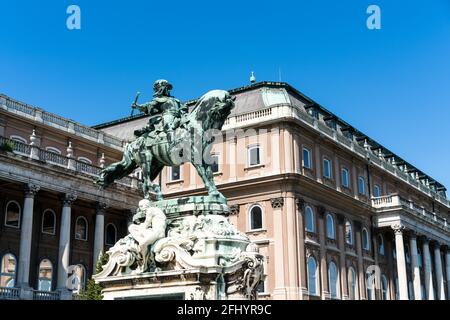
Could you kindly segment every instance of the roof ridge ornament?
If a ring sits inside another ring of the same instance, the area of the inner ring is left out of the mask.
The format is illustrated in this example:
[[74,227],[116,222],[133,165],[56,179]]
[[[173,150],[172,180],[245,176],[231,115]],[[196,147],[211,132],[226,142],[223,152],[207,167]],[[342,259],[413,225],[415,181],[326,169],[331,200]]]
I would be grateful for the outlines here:
[[251,84],[256,83],[256,78],[253,71],[251,71],[250,82],[253,83]]

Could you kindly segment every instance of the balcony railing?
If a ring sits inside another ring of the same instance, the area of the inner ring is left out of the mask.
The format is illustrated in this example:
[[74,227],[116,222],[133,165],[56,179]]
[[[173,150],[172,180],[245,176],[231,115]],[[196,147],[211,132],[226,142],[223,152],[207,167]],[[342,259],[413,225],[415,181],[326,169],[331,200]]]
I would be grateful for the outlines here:
[[31,118],[36,121],[44,123],[51,126],[55,126],[60,129],[79,135],[96,142],[102,142],[107,145],[111,145],[116,147],[123,148],[125,144],[123,140],[92,128],[91,127],[82,125],[76,122],[57,115],[15,100],[13,100],[6,96],[0,94],[0,108],[2,108],[13,113],[20,114],[28,118]]
[[20,290],[21,289],[12,287],[13,288],[7,287],[0,287],[0,300],[19,300],[20,298]]
[[[103,168],[96,166],[71,158],[52,152],[32,146],[16,141],[0,136],[0,146],[6,143],[11,145],[14,153],[17,153],[23,156],[27,156],[36,160],[66,168],[77,172],[86,174],[97,177]],[[128,176],[130,177],[125,177],[117,181],[119,184],[134,188],[140,188],[141,184],[141,181],[135,177]]]
[[60,292],[56,291],[45,291],[33,290],[33,300],[60,300]]
[[450,228],[448,224],[447,219],[441,216],[434,212],[429,211],[423,207],[418,205],[412,201],[403,198],[396,194],[391,195],[383,196],[380,197],[372,198],[372,206],[377,209],[389,209],[397,207],[400,207],[408,212],[421,219],[438,225],[445,230],[450,231]]

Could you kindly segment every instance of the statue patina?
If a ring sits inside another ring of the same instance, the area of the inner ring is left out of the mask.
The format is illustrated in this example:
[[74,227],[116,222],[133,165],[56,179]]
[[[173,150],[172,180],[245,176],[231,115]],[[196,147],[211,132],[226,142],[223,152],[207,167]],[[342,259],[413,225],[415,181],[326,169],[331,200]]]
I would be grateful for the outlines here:
[[167,80],[157,80],[154,85],[154,99],[150,102],[141,105],[134,102],[132,107],[150,115],[149,121],[146,127],[135,131],[136,139],[130,143],[126,145],[122,160],[109,166],[102,170],[96,183],[105,188],[115,181],[130,174],[140,166],[143,174],[143,187],[144,197],[150,200],[153,193],[158,201],[163,199],[160,186],[153,181],[160,173],[165,166],[178,166],[186,162],[192,163],[204,183],[210,197],[226,201],[222,194],[218,191],[213,179],[213,172],[209,155],[215,136],[209,132],[220,130],[234,106],[234,98],[225,90],[213,90],[207,93],[200,98],[189,113],[187,106],[170,95],[171,85]]

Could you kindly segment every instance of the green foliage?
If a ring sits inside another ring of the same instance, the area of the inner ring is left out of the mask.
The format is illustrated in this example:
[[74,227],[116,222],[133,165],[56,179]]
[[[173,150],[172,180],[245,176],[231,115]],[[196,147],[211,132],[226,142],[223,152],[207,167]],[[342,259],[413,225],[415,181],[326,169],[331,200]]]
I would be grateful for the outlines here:
[[12,141],[7,141],[9,140],[5,141],[0,147],[0,151],[1,150],[9,152],[13,152],[14,148],[14,145]]
[[[87,283],[86,289],[81,291],[78,297],[81,300],[102,300],[103,298],[102,292],[102,288],[100,284],[95,283],[94,279],[89,279]],[[96,274],[102,271],[102,266],[108,262],[109,256],[106,254],[100,254],[96,266],[95,274],[96,272]]]

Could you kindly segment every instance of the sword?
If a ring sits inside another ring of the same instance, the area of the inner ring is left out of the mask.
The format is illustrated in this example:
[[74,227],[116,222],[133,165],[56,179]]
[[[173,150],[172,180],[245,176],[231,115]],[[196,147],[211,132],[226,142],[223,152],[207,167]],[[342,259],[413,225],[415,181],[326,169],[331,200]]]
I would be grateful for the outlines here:
[[137,92],[135,99],[132,105],[131,106],[131,110],[132,108],[130,116],[133,116],[134,111],[135,107],[136,103],[137,105],[138,98],[140,94],[140,92]]

